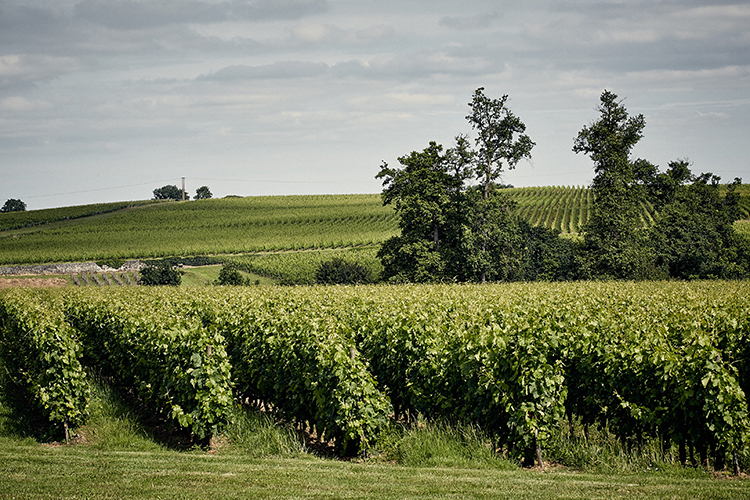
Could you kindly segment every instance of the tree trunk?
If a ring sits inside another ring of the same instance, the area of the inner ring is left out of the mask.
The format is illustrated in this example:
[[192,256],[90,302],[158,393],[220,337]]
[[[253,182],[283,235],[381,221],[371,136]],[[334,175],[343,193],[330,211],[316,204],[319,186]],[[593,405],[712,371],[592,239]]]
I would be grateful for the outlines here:
[[683,466],[687,465],[687,458],[686,441],[684,437],[680,439],[679,446],[679,461],[682,466]]
[[740,469],[737,450],[736,447],[733,451],[733,463],[734,475],[739,477],[740,473]]

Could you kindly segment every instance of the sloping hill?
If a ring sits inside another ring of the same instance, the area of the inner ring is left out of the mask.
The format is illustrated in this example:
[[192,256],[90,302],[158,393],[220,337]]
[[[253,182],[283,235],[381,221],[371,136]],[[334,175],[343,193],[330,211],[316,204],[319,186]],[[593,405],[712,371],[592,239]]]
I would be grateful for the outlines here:
[[[269,196],[154,203],[150,201],[94,205],[5,214],[0,214],[0,265],[115,259],[140,259],[180,256],[234,254],[375,246],[398,232],[398,220],[391,206],[383,206],[379,193],[354,195]],[[565,234],[577,234],[590,216],[593,195],[587,187],[552,187],[509,188],[506,192],[516,200],[520,215],[532,224],[556,229]],[[750,185],[742,185],[742,216],[750,219]],[[645,225],[653,220],[653,207],[644,203],[642,207],[642,219]],[[136,210],[122,209],[138,205]]]
[[231,198],[154,204],[137,210],[112,212],[105,217],[79,219],[67,224],[40,225],[31,229],[0,231],[0,265],[28,263],[164,257],[178,255],[204,255],[376,245],[397,232],[397,220],[392,208],[382,206],[379,195],[334,195]]

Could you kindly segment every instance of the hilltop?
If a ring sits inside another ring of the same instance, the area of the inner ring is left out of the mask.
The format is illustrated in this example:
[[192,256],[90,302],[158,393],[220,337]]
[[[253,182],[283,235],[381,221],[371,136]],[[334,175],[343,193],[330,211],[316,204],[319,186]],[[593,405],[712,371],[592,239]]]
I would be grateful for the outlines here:
[[[0,214],[0,266],[57,262],[122,261],[133,259],[155,259],[179,256],[253,255],[282,252],[375,248],[398,231],[398,221],[392,207],[383,205],[379,194],[339,195],[258,196],[254,197],[214,199],[183,202],[168,202],[152,200],[91,205]],[[555,229],[574,238],[588,219],[594,197],[587,187],[543,187],[510,188],[505,191],[518,203],[518,213],[532,224]],[[750,184],[741,187],[743,219],[750,217]],[[647,225],[653,218],[653,207],[643,204],[641,219]],[[748,226],[746,221],[735,225],[745,231]]]

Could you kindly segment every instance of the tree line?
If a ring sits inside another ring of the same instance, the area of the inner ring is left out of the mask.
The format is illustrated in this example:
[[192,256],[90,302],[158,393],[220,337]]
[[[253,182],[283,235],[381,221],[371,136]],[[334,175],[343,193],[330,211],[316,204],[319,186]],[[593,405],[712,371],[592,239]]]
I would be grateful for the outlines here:
[[[160,200],[172,200],[176,201],[189,200],[190,196],[183,192],[183,190],[174,185],[166,185],[164,186],[153,190],[153,199]],[[208,186],[201,186],[196,190],[196,194],[193,199],[196,200],[209,199],[213,196]]]
[[[526,125],[507,107],[507,94],[499,99],[488,98],[481,87],[474,92],[467,119],[476,135],[472,143],[468,135],[458,135],[451,149],[431,141],[426,148],[398,158],[400,166],[395,168],[383,162],[376,177],[383,180],[382,203],[395,206],[401,234],[388,239],[378,252],[387,282],[566,280],[589,279],[747,278],[750,274],[750,240],[734,231],[733,222],[740,217],[738,188],[741,178],[722,186],[719,177],[710,173],[693,174],[687,159],[674,160],[664,172],[647,160],[630,158],[632,149],[643,136],[644,115],[630,116],[619,97],[606,89],[600,96],[598,120],[582,128],[574,140],[573,151],[591,157],[595,174],[591,187],[594,193],[593,212],[579,240],[560,237],[559,231],[532,226],[516,213],[516,205],[500,183],[503,172],[514,169],[521,160],[529,160],[535,143],[526,134]],[[649,203],[656,209],[654,221],[642,221],[640,207]]]

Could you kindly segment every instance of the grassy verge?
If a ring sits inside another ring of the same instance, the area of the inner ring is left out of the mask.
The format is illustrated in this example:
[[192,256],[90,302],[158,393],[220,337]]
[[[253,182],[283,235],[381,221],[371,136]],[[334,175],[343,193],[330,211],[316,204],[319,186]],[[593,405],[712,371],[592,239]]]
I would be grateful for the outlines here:
[[232,425],[211,450],[175,451],[157,442],[111,389],[98,384],[93,387],[90,422],[77,432],[79,444],[70,446],[44,445],[23,436],[22,430],[12,424],[12,417],[0,407],[0,499],[60,498],[160,498],[221,499],[244,498],[512,498],[523,499],[646,498],[750,498],[750,481],[743,479],[719,479],[702,470],[676,468],[602,473],[583,472],[554,466],[541,470],[524,470],[492,454],[480,432],[470,427],[450,427],[419,422],[413,427],[395,428],[383,441],[384,454],[366,460],[346,461],[324,459],[310,453],[291,427],[278,425],[265,415],[238,409]]
[[324,460],[307,455],[297,458],[254,458],[236,454],[181,453],[170,451],[97,451],[84,447],[42,447],[32,442],[1,439],[0,444],[0,498],[14,499],[35,498],[188,498],[192,499],[269,498],[511,498],[519,499],[664,498],[749,498],[750,483],[740,480],[717,480],[706,474],[672,475],[663,473],[607,475],[558,471],[476,469],[445,467],[424,468]]

